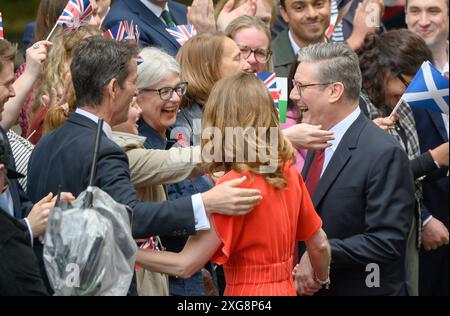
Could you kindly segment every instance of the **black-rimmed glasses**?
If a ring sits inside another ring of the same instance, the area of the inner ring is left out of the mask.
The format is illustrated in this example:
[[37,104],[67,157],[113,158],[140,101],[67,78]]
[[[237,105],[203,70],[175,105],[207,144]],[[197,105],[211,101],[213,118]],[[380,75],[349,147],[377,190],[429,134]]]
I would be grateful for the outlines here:
[[174,87],[165,87],[158,89],[144,88],[139,90],[140,93],[145,92],[155,92],[160,96],[161,100],[165,101],[169,101],[172,97],[174,92],[180,97],[184,96],[187,92],[188,82],[182,82],[180,83]]
[[246,60],[249,58],[252,53],[254,54],[256,61],[263,64],[268,62],[270,58],[272,53],[270,50],[260,49],[253,49],[247,46],[242,46],[238,45],[239,48],[241,52],[241,57]]
[[329,85],[334,83],[335,82],[321,83],[317,83],[305,84],[301,84],[297,82],[294,80],[292,80],[293,86],[295,86],[298,92],[299,96],[303,95],[302,94],[301,89],[314,86],[324,86]]
[[410,82],[409,82],[404,78],[402,74],[398,74],[397,76],[402,83],[403,83],[406,88],[409,86]]

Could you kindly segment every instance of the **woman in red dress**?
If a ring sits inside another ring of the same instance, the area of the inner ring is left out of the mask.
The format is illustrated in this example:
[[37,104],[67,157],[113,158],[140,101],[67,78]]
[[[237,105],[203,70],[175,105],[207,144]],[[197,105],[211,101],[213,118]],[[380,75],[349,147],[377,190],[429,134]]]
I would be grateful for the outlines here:
[[[255,296],[296,295],[292,272],[296,241],[305,241],[316,277],[322,280],[327,279],[330,256],[329,246],[325,234],[321,228],[322,222],[315,211],[302,179],[294,165],[294,150],[290,143],[283,137],[279,129],[277,119],[278,115],[271,96],[265,86],[256,76],[249,74],[241,74],[223,79],[216,84],[205,106],[203,119],[202,156],[204,161],[210,163],[211,174],[224,170],[225,174],[217,183],[246,176],[247,180],[240,187],[260,189],[263,199],[249,214],[240,217],[215,215],[211,217],[211,229],[199,232],[190,238],[181,253],[161,252],[138,252],[137,263],[151,270],[183,277],[189,277],[209,260],[224,266],[226,284],[225,295],[236,296]],[[229,137],[234,133],[236,137]]]

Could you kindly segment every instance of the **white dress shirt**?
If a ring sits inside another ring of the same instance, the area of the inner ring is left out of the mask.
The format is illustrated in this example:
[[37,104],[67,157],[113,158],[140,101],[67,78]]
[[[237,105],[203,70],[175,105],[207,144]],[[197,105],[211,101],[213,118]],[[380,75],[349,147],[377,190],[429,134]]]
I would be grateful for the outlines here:
[[324,159],[324,163],[321,175],[322,176],[338,147],[340,142],[350,127],[356,120],[360,116],[361,111],[358,105],[355,110],[343,120],[330,129],[334,134],[335,139],[329,142],[333,145],[330,147],[326,148],[324,153],[325,155]]
[[[197,231],[210,229],[210,223],[205,210],[201,195],[199,192],[198,194],[192,195],[191,198],[193,208],[195,223],[195,230]],[[83,116],[88,118],[98,124],[99,117],[89,112],[79,108],[77,108],[75,112]],[[103,130],[107,137],[111,140],[113,140],[112,135],[112,129],[108,123],[104,122],[103,126]]]
[[165,7],[164,9],[159,6],[154,4],[147,0],[139,0],[152,12],[165,24],[165,22],[162,18],[161,16],[163,11],[166,10],[170,12],[168,7],[168,3],[166,1]]

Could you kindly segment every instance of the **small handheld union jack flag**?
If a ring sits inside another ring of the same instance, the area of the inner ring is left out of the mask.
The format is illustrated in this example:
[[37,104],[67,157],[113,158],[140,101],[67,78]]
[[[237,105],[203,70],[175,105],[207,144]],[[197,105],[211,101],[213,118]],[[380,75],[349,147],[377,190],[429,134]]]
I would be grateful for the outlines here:
[[136,60],[136,62],[138,66],[144,62],[144,59],[139,55],[137,55]]
[[2,14],[0,11],[0,39],[4,39],[3,26],[2,18]]
[[91,5],[90,0],[69,0],[67,5],[58,19],[56,23],[64,27],[73,27],[82,23],[82,22],[86,22],[91,15],[93,10]]
[[176,41],[182,46],[191,38],[197,34],[197,33],[193,25],[178,25],[174,27],[168,28],[166,28],[166,31],[175,38]]
[[125,39],[126,37],[126,30],[125,26],[124,21],[120,21],[120,22],[109,29],[103,33],[103,35],[117,41],[121,41]]
[[130,22],[125,20],[121,21],[108,30],[103,33],[103,35],[117,41],[121,41],[134,40],[137,42],[136,38],[135,27],[133,21]]
[[276,74],[274,73],[261,73],[257,74],[258,78],[261,79],[268,89],[271,94],[277,108],[278,108],[278,102],[280,97],[280,93],[278,89],[277,88],[277,81]]

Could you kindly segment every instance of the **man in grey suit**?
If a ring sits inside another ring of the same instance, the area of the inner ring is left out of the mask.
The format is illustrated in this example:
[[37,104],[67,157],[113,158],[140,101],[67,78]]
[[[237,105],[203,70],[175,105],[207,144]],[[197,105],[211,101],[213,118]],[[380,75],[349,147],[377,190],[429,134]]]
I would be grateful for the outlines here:
[[[330,276],[332,285],[328,291],[323,290],[318,294],[329,295],[405,295],[405,261],[406,241],[414,213],[414,193],[413,180],[407,157],[395,140],[367,119],[358,107],[358,102],[361,86],[361,75],[357,56],[348,45],[342,44],[320,43],[301,49],[299,56],[300,63],[295,76],[295,88],[291,93],[291,97],[304,112],[304,121],[311,124],[320,124],[325,129],[335,132],[335,140],[331,141],[332,146],[323,151],[309,152],[303,171],[303,176],[317,212],[323,220],[324,230],[328,235],[332,252],[332,259]],[[308,254],[306,252],[301,259],[297,277],[298,290],[302,294],[310,295],[321,289],[322,282],[313,276],[315,271],[311,271]]]

